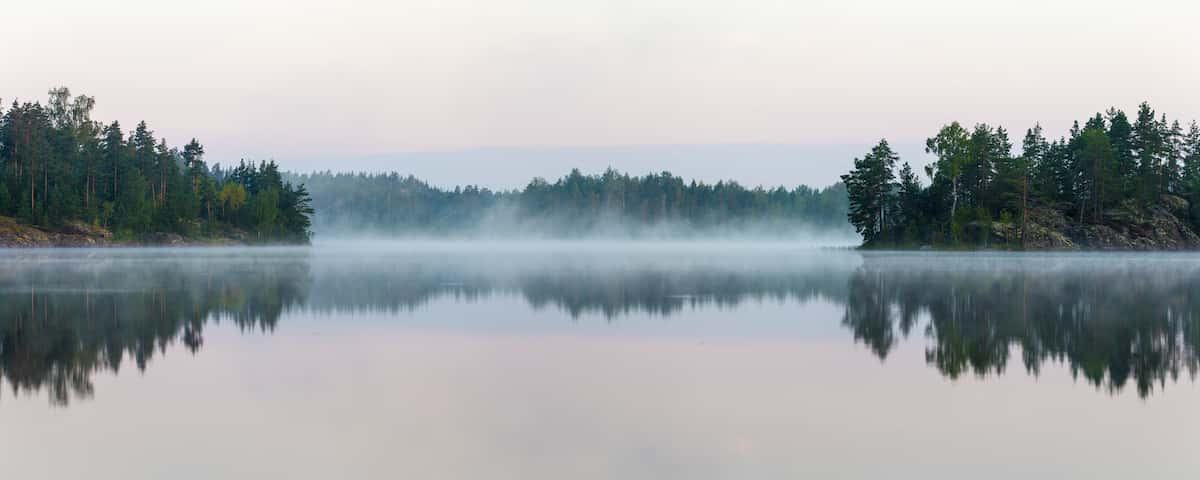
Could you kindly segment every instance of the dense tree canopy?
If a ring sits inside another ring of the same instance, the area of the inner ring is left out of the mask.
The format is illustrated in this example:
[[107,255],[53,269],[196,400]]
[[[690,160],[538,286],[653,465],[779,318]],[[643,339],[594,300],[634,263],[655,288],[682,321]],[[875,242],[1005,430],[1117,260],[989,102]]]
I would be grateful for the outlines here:
[[499,192],[474,186],[457,187],[452,190],[437,188],[411,176],[390,174],[317,173],[288,176],[293,182],[306,184],[312,193],[317,231],[350,230],[397,234],[448,234],[475,231],[494,233],[537,233],[555,236],[573,236],[608,233],[637,235],[645,232],[678,233],[700,233],[753,226],[785,233],[799,227],[843,228],[847,205],[845,187],[839,184],[820,190],[805,186],[749,189],[734,182],[705,183],[686,180],[666,172],[638,177],[609,170],[599,175],[586,175],[576,170],[552,183],[537,177],[521,190]]
[[142,121],[128,135],[117,121],[104,125],[89,118],[96,101],[87,95],[73,96],[67,88],[50,89],[48,104],[13,102],[7,110],[0,108],[0,215],[18,218],[25,223],[52,228],[71,222],[82,222],[108,228],[123,238],[134,240],[148,233],[175,233],[190,237],[220,237],[239,232],[254,241],[308,241],[310,208],[306,188],[284,182],[274,162],[242,163],[231,170],[222,170],[219,164],[209,168],[203,160],[204,148],[194,138],[181,149],[171,147]]
[[[1170,122],[1143,102],[1132,124],[1125,113],[1114,108],[1073,125],[1068,136],[1048,142],[1039,124],[1025,132],[1021,154],[1016,156],[1005,128],[979,124],[970,130],[955,122],[944,127],[926,143],[926,151],[937,159],[925,169],[931,184],[923,187],[907,163],[903,164],[897,181],[894,168],[898,160],[884,140],[862,159],[856,159],[854,169],[842,177],[850,195],[849,219],[869,246],[922,245],[949,245],[986,242],[994,222],[1019,226],[1022,238],[1026,235],[1024,219],[1030,209],[1039,206],[1059,211],[1078,224],[1099,223],[1105,217],[1167,202],[1173,197],[1180,197],[1193,206],[1200,205],[1200,127],[1194,121],[1185,132],[1179,122]],[[1185,220],[1194,228],[1200,225],[1200,211],[1193,207],[1193,214]]]

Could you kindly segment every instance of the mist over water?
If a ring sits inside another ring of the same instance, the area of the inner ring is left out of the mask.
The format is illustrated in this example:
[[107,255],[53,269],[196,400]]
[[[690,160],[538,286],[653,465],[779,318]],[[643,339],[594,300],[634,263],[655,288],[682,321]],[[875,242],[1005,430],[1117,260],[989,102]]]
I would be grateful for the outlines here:
[[453,233],[399,233],[383,230],[349,228],[327,225],[321,227],[313,235],[313,245],[340,247],[357,245],[368,249],[393,243],[430,246],[441,243],[479,248],[535,248],[549,246],[587,250],[605,246],[624,248],[669,248],[690,244],[697,247],[719,249],[726,248],[852,248],[861,244],[861,237],[848,229],[831,229],[805,226],[755,225],[702,230],[679,225],[666,225],[642,226],[629,228],[616,225],[593,229],[567,236],[526,223],[489,222],[489,224]]
[[[195,466],[195,474],[242,477],[269,470],[292,478],[318,478],[339,471],[366,475],[555,478],[581,471],[584,478],[739,477],[838,472],[860,479],[884,474],[881,464],[917,468],[977,429],[992,432],[955,457],[975,465],[997,448],[1028,459],[1031,471],[1057,470],[1097,478],[1120,477],[1093,465],[1059,465],[1042,455],[1064,448],[1051,438],[1010,441],[1036,427],[1097,440],[1077,446],[1091,454],[1151,459],[1138,464],[1156,477],[1196,467],[1175,447],[1199,440],[1185,425],[1200,423],[1186,406],[1200,400],[1200,259],[1184,254],[864,252],[788,242],[610,241],[336,241],[319,239],[313,247],[62,250],[10,250],[0,254],[0,449],[11,472],[35,476],[49,465],[39,446],[53,439],[57,452],[104,457],[89,470],[94,478],[124,478],[130,461],[160,467],[188,462],[174,453],[149,458],[137,454],[176,430],[175,444],[212,450],[237,461]],[[863,449],[880,452],[877,465],[845,456]],[[948,466],[930,477],[959,479],[967,470]],[[1148,433],[1170,444],[1121,441]],[[257,445],[278,445],[251,457],[239,454]],[[53,432],[69,427],[84,434],[61,439]],[[55,477],[84,473],[58,464]],[[395,451],[424,453],[395,463]]]
[[442,189],[413,176],[396,173],[339,173],[285,174],[290,183],[303,185],[313,198],[313,230],[317,236],[388,239],[416,239],[425,238],[520,241],[537,240],[705,240],[710,241],[807,240],[846,242],[857,237],[847,220],[848,196],[841,183],[815,189],[804,185],[747,187],[728,180],[710,184],[662,172],[636,177],[610,168],[599,174],[587,175],[576,169],[556,179],[532,178],[523,188],[497,191],[471,184]]
[[[582,320],[596,318],[634,335],[652,317],[684,316],[671,327],[688,333],[688,317],[715,308],[735,313],[746,304],[775,303],[803,313],[814,303],[829,303],[841,313],[813,320],[795,319],[794,332],[816,325],[837,325],[846,337],[883,360],[903,344],[927,342],[927,363],[947,376],[1004,374],[1018,358],[1028,373],[1037,374],[1045,364],[1066,360],[1073,373],[1117,393],[1132,379],[1143,397],[1170,380],[1195,375],[1200,331],[1196,311],[1200,297],[1200,260],[1184,254],[991,253],[865,252],[784,242],[597,241],[477,242],[320,241],[314,247],[73,250],[9,251],[0,256],[5,358],[38,344],[39,335],[61,336],[67,351],[27,351],[46,355],[46,374],[79,378],[75,355],[94,356],[83,368],[118,369],[124,355],[132,355],[140,370],[167,344],[180,341],[194,351],[201,350],[205,324],[230,320],[241,329],[271,331],[291,316],[344,315],[353,323],[358,314],[384,314],[379,321],[469,332],[478,324],[505,331],[569,331]],[[552,311],[570,320],[562,325],[532,322],[519,311],[505,311],[473,323],[420,314],[434,304],[485,303],[517,298],[534,311]],[[718,330],[736,335],[758,331],[756,319],[736,316]],[[22,390],[38,391],[38,375],[18,380],[10,364],[0,375]],[[149,337],[134,335],[126,343],[109,334],[150,328]],[[64,390],[54,393],[65,403],[71,395]]]
[[314,246],[333,252],[344,250],[371,252],[402,250],[428,251],[451,250],[488,251],[497,250],[540,251],[544,250],[585,253],[594,251],[631,252],[662,250],[697,250],[718,253],[726,252],[810,250],[821,249],[851,249],[861,244],[861,237],[852,232],[844,231],[799,228],[784,232],[762,233],[751,228],[699,234],[686,234],[663,226],[663,230],[643,229],[636,235],[630,235],[627,231],[568,238],[530,230],[518,232],[499,233],[479,230],[448,235],[422,234],[398,234],[386,232],[358,231],[325,231],[315,234],[312,241]]

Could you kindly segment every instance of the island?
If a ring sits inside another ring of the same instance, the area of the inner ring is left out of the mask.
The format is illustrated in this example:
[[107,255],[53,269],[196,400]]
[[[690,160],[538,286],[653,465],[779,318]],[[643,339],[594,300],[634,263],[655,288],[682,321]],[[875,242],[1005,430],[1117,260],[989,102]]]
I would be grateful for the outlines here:
[[305,187],[285,181],[274,161],[241,162],[233,168],[206,165],[203,146],[194,138],[181,148],[171,147],[142,121],[127,135],[118,121],[105,125],[90,118],[96,100],[86,95],[72,96],[67,87],[50,89],[47,104],[14,101],[8,109],[0,108],[0,247],[143,245],[309,243],[312,205]]
[[969,130],[957,122],[945,126],[926,142],[926,151],[937,159],[924,169],[930,184],[924,185],[908,162],[896,169],[900,159],[885,138],[861,158],[854,159],[854,169],[842,177],[849,199],[848,220],[863,237],[863,248],[883,249],[902,248],[1068,250],[1191,250],[1200,248],[1200,128],[1194,120],[1185,133],[1179,122],[1157,114],[1148,103],[1142,103],[1133,121],[1123,111],[1111,108],[1071,127],[1068,136],[1048,142],[1040,124],[1027,130],[1022,143],[1022,153],[1015,156],[1006,129],[980,124]]

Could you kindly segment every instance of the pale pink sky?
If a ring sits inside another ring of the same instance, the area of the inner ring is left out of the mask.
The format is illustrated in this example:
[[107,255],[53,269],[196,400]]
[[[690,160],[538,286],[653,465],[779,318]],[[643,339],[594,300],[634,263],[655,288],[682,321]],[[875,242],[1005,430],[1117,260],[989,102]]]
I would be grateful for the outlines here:
[[634,145],[756,143],[815,145],[867,144],[885,136],[900,144],[917,144],[948,121],[999,123],[1018,133],[1039,120],[1053,132],[1065,131],[1071,121],[1112,105],[1132,110],[1143,99],[1185,122],[1200,116],[1199,6],[1192,2],[1107,0],[977,2],[941,0],[738,1],[675,0],[601,1],[559,0],[411,0],[389,1],[266,0],[148,1],[41,0],[5,4],[0,32],[0,98],[43,99],[48,88],[59,84],[98,98],[96,118],[131,123],[143,119],[175,145],[198,136],[214,158],[328,159],[384,153],[517,146],[564,147]]

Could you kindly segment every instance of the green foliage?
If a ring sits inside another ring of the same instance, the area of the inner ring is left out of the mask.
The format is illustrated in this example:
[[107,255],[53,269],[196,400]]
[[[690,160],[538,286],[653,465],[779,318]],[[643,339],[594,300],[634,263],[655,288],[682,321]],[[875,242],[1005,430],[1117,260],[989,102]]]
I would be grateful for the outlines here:
[[[48,104],[15,102],[0,117],[0,215],[14,216],[26,222],[52,228],[74,220],[97,223],[131,239],[157,232],[194,236],[202,232],[215,236],[243,231],[262,241],[307,241],[309,236],[308,216],[312,214],[304,188],[282,183],[275,163],[242,164],[226,176],[216,165],[211,171],[203,160],[204,148],[193,138],[182,151],[170,147],[142,122],[126,137],[117,121],[104,127],[89,118],[95,102],[90,96],[73,96],[66,87],[51,89]],[[230,203],[258,205],[256,215],[214,215],[218,193],[228,189],[240,191]]]
[[950,184],[950,217],[956,214],[958,202],[963,195],[960,191],[961,178],[965,170],[976,171],[971,165],[974,161],[970,134],[958,122],[954,122],[941,129],[935,137],[927,139],[925,152],[935,154],[938,159],[933,165],[927,168],[927,173],[935,183]]
[[117,229],[140,233],[150,231],[151,227],[151,217],[153,213],[153,206],[147,194],[147,181],[137,172],[123,177],[118,196],[114,202],[116,206],[113,224]]
[[[434,187],[414,177],[395,174],[335,173],[328,172],[286,176],[291,181],[304,184],[312,194],[318,230],[332,231],[340,229],[391,234],[434,235],[468,233],[485,227],[491,233],[503,229],[557,236],[573,236],[601,233],[635,234],[662,226],[677,231],[699,232],[762,225],[778,226],[781,230],[793,226],[842,227],[847,209],[846,189],[840,184],[819,190],[804,186],[749,189],[729,180],[712,184],[690,182],[666,172],[636,177],[610,169],[599,175],[586,175],[576,170],[552,183],[538,177],[523,189],[499,192],[475,186],[458,187],[448,190]],[[290,202],[287,192],[281,192],[281,203]]]
[[250,205],[251,223],[260,235],[274,235],[279,215],[279,193],[278,189],[271,188],[266,190],[260,191],[258,195],[255,195]]
[[893,170],[898,157],[891,149],[886,140],[881,140],[868,155],[854,161],[855,167],[850,173],[841,177],[849,195],[849,221],[863,237],[866,244],[870,244],[876,241],[881,233],[895,227],[901,218],[888,213],[897,210],[889,207],[895,204],[895,199],[893,181],[895,177]]
[[1195,191],[1193,187],[1200,178],[1200,124],[1194,121],[1190,124],[1189,131],[1183,139],[1181,147],[1181,151],[1183,158],[1182,179],[1182,183],[1187,186],[1189,191]]
[[1118,166],[1111,142],[1102,126],[1092,126],[1084,130],[1078,138],[1075,146],[1077,162],[1075,176],[1077,183],[1075,202],[1080,213],[1077,216],[1080,221],[1084,220],[1086,214],[1090,209],[1093,221],[1099,221],[1102,208],[1110,207],[1120,200],[1120,183],[1117,176]]
[[[1022,142],[1022,154],[1014,157],[1006,130],[981,124],[969,131],[954,121],[926,141],[926,151],[938,157],[926,170],[932,184],[923,189],[906,163],[895,184],[892,169],[897,160],[880,161],[874,152],[856,161],[854,169],[843,178],[850,196],[849,220],[864,235],[864,246],[987,244],[994,229],[993,219],[1000,215],[1004,223],[1023,229],[1026,212],[1035,205],[1057,209],[1079,224],[1105,222],[1105,212],[1132,198],[1145,207],[1162,202],[1164,195],[1183,196],[1194,206],[1200,198],[1200,126],[1193,122],[1186,134],[1179,122],[1169,122],[1143,102],[1132,125],[1124,112],[1114,109],[1095,114],[1082,124],[1075,122],[1069,136],[1048,143],[1040,125],[1028,130]],[[1190,221],[1200,227],[1200,214]]]
[[242,185],[237,183],[230,182],[225,184],[217,195],[217,199],[222,208],[229,212],[236,212],[246,203],[247,195],[246,189]]
[[987,246],[989,242],[992,229],[992,216],[988,209],[981,206],[975,208],[973,225],[975,232],[975,236],[974,240],[977,245],[982,245]]

